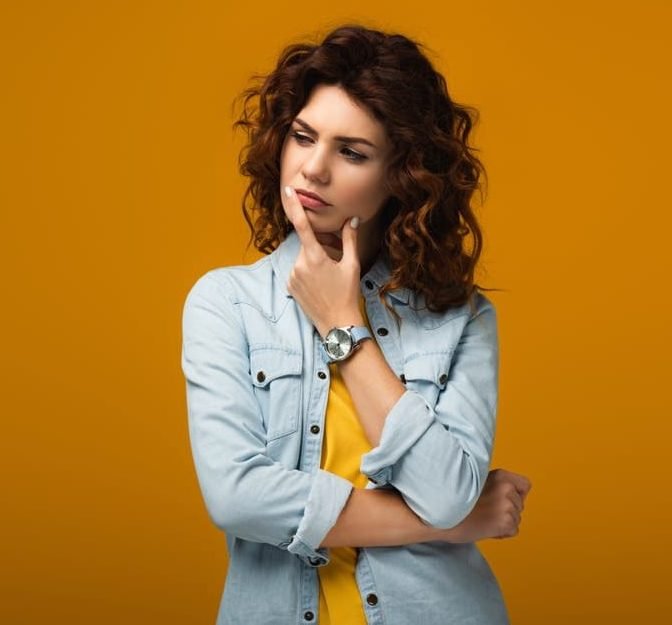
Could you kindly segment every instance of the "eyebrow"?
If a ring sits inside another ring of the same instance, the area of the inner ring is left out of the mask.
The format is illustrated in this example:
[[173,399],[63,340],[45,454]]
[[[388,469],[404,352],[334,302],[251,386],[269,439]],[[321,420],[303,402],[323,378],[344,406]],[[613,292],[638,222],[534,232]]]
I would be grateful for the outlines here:
[[[334,139],[340,141],[347,143],[362,143],[367,145],[377,150],[377,146],[365,138],[357,137],[335,136]],[[314,135],[318,135],[317,131],[310,126],[309,124],[297,117],[293,120],[300,125],[306,130]]]

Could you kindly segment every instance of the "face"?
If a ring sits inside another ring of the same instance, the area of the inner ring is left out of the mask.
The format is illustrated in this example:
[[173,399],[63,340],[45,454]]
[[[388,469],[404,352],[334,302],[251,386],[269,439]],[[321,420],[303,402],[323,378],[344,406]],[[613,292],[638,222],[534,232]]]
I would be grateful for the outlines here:
[[[386,189],[384,171],[391,147],[384,128],[367,109],[352,99],[339,85],[318,85],[313,90],[306,104],[294,119],[283,144],[281,156],[281,189],[288,185],[295,187],[317,238],[331,257],[337,259],[341,256],[340,243],[341,231],[346,221],[355,216],[360,218],[358,237],[360,260],[376,252],[381,238],[378,226],[378,218],[389,193]],[[301,190],[318,195],[324,202],[312,201],[301,194]]]

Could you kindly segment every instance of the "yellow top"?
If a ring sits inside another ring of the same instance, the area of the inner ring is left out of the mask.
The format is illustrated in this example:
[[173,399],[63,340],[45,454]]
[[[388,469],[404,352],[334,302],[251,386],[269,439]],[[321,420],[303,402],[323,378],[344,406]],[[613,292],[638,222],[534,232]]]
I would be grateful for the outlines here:
[[[364,488],[369,480],[359,469],[362,455],[371,450],[371,446],[360,423],[356,410],[346,386],[340,374],[337,363],[329,365],[331,377],[325,420],[324,433],[321,461],[321,468],[347,479],[357,488]],[[330,548],[330,563],[318,569],[320,585],[319,610],[318,625],[366,625],[366,619],[355,576],[355,567],[358,553],[356,548],[348,547]],[[370,329],[364,303],[364,298],[360,296],[359,305],[366,322]]]

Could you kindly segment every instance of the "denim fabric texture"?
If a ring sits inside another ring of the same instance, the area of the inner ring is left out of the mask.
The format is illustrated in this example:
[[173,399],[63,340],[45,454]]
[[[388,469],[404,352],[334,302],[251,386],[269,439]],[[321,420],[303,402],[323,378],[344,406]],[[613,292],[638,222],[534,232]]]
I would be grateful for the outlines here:
[[[317,568],[329,564],[329,549],[318,546],[335,523],[353,488],[348,480],[320,469],[324,419],[330,380],[317,331],[287,291],[287,282],[301,245],[293,231],[273,253],[250,265],[212,269],[200,277],[189,291],[183,309],[182,368],[186,381],[189,434],[197,477],[211,522],[226,533],[229,565],[216,625],[304,625],[318,621],[319,595]],[[410,289],[400,289],[386,296],[402,320],[399,325],[378,299],[378,291],[390,276],[388,267],[380,257],[360,281],[374,337],[393,371],[405,382],[406,390],[387,415],[379,444],[361,458],[361,471],[370,479],[367,488],[396,489],[415,513],[429,525],[446,529],[459,523],[474,507],[488,474],[495,431],[498,388],[498,338],[495,308],[481,292],[474,295],[474,311],[466,304],[443,313],[428,312]],[[369,625],[503,625],[509,622],[500,587],[476,544],[455,544],[438,541],[391,547],[360,548],[355,575]]]

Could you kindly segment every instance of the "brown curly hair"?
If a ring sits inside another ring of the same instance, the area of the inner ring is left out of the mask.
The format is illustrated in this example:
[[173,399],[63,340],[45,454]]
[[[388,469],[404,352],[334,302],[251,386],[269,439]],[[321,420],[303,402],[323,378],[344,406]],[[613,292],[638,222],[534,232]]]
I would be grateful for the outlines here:
[[[293,228],[283,210],[280,194],[280,156],[283,142],[293,120],[318,84],[338,85],[366,107],[385,127],[394,149],[385,175],[391,196],[381,211],[381,224],[384,234],[381,250],[391,268],[390,278],[379,294],[385,304],[384,293],[400,287],[412,288],[431,312],[442,312],[470,301],[475,289],[487,290],[474,282],[474,270],[481,253],[482,234],[470,204],[477,188],[483,197],[482,179],[486,172],[467,141],[479,113],[473,108],[455,103],[447,92],[446,82],[420,50],[421,45],[400,34],[390,34],[349,23],[329,32],[320,44],[296,43],[282,50],[275,70],[266,76],[256,76],[257,83],[241,93],[242,113],[233,126],[247,131],[248,142],[239,156],[240,172],[251,179],[242,200],[243,213],[251,232],[250,241],[261,253],[271,253]],[[467,235],[474,237],[470,251],[467,247]]]

